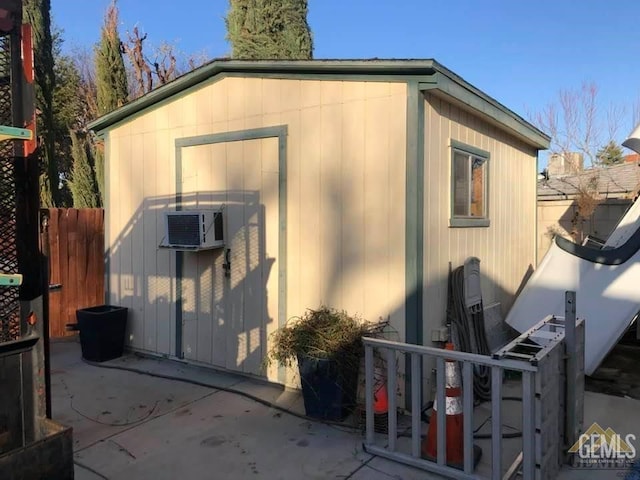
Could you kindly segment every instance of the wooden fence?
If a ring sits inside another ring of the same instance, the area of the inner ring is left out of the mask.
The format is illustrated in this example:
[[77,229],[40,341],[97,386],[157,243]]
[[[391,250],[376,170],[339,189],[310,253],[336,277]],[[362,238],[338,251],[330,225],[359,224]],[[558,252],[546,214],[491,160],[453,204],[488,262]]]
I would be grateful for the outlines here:
[[44,253],[49,256],[49,283],[51,287],[49,293],[49,332],[51,337],[60,337],[74,334],[66,331],[66,324],[76,322],[76,309],[104,304],[104,213],[102,209],[59,209],[53,208],[42,210],[43,214],[47,219],[42,230],[42,243]]

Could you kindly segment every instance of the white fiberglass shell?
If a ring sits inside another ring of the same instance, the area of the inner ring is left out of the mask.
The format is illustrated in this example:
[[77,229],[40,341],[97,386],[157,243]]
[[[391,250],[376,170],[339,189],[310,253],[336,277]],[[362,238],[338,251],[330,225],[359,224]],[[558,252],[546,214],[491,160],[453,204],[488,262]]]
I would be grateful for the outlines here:
[[520,332],[526,331],[547,315],[564,316],[564,295],[566,291],[575,291],[577,295],[576,306],[578,317],[585,319],[585,374],[591,375],[622,336],[640,309],[640,242],[640,202],[636,201],[621,221],[602,250],[593,249],[590,253],[586,247],[562,248],[558,243],[569,243],[562,240],[555,241],[515,302],[505,321]]

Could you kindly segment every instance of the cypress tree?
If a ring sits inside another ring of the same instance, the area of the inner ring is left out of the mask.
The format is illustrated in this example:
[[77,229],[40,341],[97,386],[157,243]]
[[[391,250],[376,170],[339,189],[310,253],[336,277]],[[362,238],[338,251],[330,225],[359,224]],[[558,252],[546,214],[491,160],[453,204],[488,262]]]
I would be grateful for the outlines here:
[[118,31],[119,18],[116,0],[113,0],[107,9],[101,33],[101,38],[95,53],[98,115],[103,115],[125,104],[128,97],[127,75],[122,53],[122,43]]
[[73,160],[72,173],[72,177],[69,183],[73,199],[73,204],[75,208],[95,208],[100,206],[97,186],[93,170],[89,159],[87,142],[84,137],[80,137],[76,132],[72,131],[70,133],[72,144],[72,156]]
[[85,125],[82,120],[84,106],[79,92],[81,83],[80,72],[72,58],[61,53],[62,40],[59,32],[54,31],[54,52],[56,83],[53,99],[54,114],[55,148],[56,167],[58,171],[59,185],[57,207],[67,207],[72,205],[72,198],[68,182],[71,176],[72,163],[70,129],[83,130]]
[[100,204],[104,206],[104,195],[105,191],[104,180],[104,148],[103,144],[98,142],[95,139],[92,143],[91,153],[93,157],[93,166],[95,179],[97,186],[97,191],[100,197]]
[[33,37],[36,104],[41,113],[38,117],[37,133],[42,139],[42,148],[40,152],[40,161],[43,166],[40,183],[41,187],[41,206],[50,207],[59,205],[59,174],[56,160],[55,149],[56,142],[54,124],[54,92],[56,85],[54,67],[53,40],[51,31],[50,0],[24,0],[24,20],[32,26]]
[[238,59],[311,59],[313,50],[312,35],[307,20],[308,4],[307,0],[230,0],[230,7],[226,17],[227,37],[232,46],[232,57]]

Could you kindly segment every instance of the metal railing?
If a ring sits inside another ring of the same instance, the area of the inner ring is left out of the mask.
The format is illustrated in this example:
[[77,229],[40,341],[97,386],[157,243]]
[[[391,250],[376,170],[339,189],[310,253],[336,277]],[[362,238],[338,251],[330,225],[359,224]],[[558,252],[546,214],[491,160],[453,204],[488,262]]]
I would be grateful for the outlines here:
[[[533,479],[535,472],[535,455],[534,451],[535,433],[535,375],[537,367],[524,360],[496,359],[487,356],[371,338],[365,338],[365,381],[366,435],[364,447],[367,452],[451,478],[460,479],[477,479],[482,477],[474,475],[473,416],[474,397],[473,390],[473,365],[488,367],[491,371],[491,412],[492,416],[491,435],[491,479],[502,479],[502,379],[505,370],[521,372],[523,393],[522,422],[522,456],[515,461],[522,464],[523,480]],[[464,449],[462,470],[447,465],[446,454],[446,408],[438,408],[436,413],[437,431],[437,457],[435,462],[422,458],[421,452],[422,436],[422,424],[421,413],[423,404],[421,396],[422,364],[424,357],[431,357],[436,359],[436,403],[441,406],[446,406],[445,364],[447,360],[459,362],[462,370],[463,440]],[[398,451],[397,398],[397,353],[410,355],[411,401],[411,454]],[[386,447],[376,444],[374,425],[374,349],[386,351],[387,373],[388,419]]]
[[[510,479],[518,473],[523,480],[555,477],[562,463],[568,463],[567,450],[577,439],[582,428],[584,375],[584,321],[576,318],[576,292],[565,292],[565,318],[550,315],[490,356],[468,353],[372,338],[365,338],[365,393],[366,435],[364,447],[367,452],[454,479],[482,479],[475,471],[474,442],[474,368],[485,367],[491,371],[491,437],[490,479]],[[503,476],[502,390],[505,371],[520,372],[522,392],[522,449]],[[459,363],[462,373],[463,465],[451,466],[446,457],[447,432],[446,423],[446,361]],[[422,458],[422,371],[424,359],[436,359],[436,403],[439,407],[434,415],[436,423],[436,459]],[[398,354],[403,354],[410,378],[411,443],[409,454],[399,448],[397,390]],[[388,421],[384,447],[376,438],[374,415],[374,349],[383,354],[387,364],[386,372],[388,407]]]

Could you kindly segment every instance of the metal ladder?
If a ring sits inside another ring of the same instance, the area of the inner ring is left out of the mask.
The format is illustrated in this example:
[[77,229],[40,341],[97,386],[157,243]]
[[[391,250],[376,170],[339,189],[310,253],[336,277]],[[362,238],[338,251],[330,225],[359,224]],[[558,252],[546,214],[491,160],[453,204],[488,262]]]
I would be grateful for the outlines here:
[[539,361],[543,359],[554,345],[553,340],[557,341],[562,339],[565,333],[565,318],[552,315],[548,315],[539,323],[530,329],[526,331],[504,346],[492,354],[492,358],[497,359],[505,359],[524,360],[529,362],[533,365],[538,365]]
[[[536,452],[536,465],[549,465],[552,472],[570,461],[567,451],[578,439],[583,425],[584,401],[584,321],[576,319],[576,292],[565,292],[565,316],[549,315],[540,322],[501,348],[491,356],[495,359],[511,359],[524,360],[537,367],[540,374],[535,384],[536,411],[547,413],[545,417],[541,415],[535,419],[537,431],[547,431],[542,424],[548,424],[550,416],[557,425],[558,436],[549,443],[542,442],[541,449]],[[509,478],[515,478],[521,473],[514,469]],[[562,382],[554,381],[560,374]],[[560,365],[559,371],[555,366]]]

